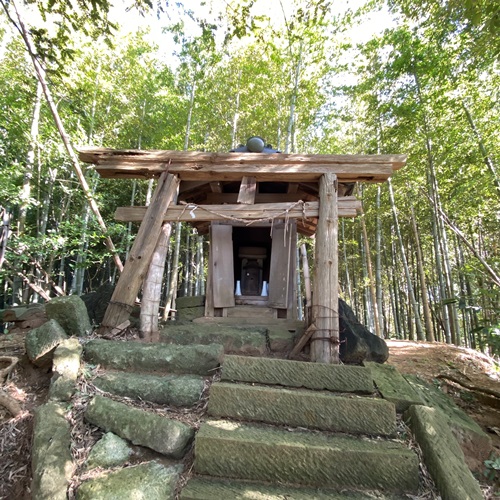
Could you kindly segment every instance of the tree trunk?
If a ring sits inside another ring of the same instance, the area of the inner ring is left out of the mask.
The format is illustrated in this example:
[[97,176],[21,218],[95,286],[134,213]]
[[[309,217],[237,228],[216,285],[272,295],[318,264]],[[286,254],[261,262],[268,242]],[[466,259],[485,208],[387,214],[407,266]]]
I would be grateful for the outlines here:
[[21,203],[19,208],[18,231],[19,235],[24,233],[27,213],[27,209],[31,195],[31,178],[32,180],[35,161],[35,153],[37,148],[39,127],[40,120],[41,102],[43,93],[41,84],[37,81],[37,90],[30,131],[30,138],[29,149],[26,158],[26,165],[23,177],[23,182],[20,197]]
[[381,337],[381,332],[379,318],[376,295],[375,282],[372,269],[372,265],[368,238],[364,216],[364,213],[360,218],[361,225],[363,234],[363,239],[365,250],[366,262],[368,274],[369,284],[369,288],[371,300],[371,304],[373,313],[373,322],[375,327],[375,331],[377,336]]
[[391,180],[389,178],[388,182],[390,202],[393,215],[395,229],[399,245],[400,255],[406,278],[408,292],[408,296],[414,315],[417,334],[417,340],[425,340],[420,319],[420,313],[416,299],[414,294],[412,282],[405,251],[401,234],[399,224],[392,186]]
[[[177,292],[178,272],[180,251],[181,239],[181,232],[182,226],[181,222],[177,222],[176,225],[175,245],[172,263],[172,268],[170,281],[168,293],[165,305],[163,320],[167,320],[172,309],[174,309],[176,293]],[[172,319],[175,319],[175,311],[172,311]]]
[[426,334],[426,340],[433,343],[435,340],[428,294],[423,257],[420,242],[419,233],[416,222],[413,207],[411,205],[411,219],[414,237],[417,261],[417,265],[421,291],[422,305]]
[[461,102],[462,106],[466,115],[467,120],[477,140],[479,149],[485,163],[493,178],[493,182],[496,188],[500,200],[500,180],[497,174],[495,166],[491,157],[488,153],[483,141],[480,133],[476,126],[472,116],[465,102]]
[[20,32],[32,61],[37,77],[40,83],[48,105],[62,140],[83,190],[86,198],[105,236],[105,244],[113,256],[117,268],[121,271],[123,270],[123,265],[112,241],[108,235],[108,231],[105,223],[101,215],[97,204],[92,195],[76,155],[71,144],[70,139],[65,129],[53,99],[45,77],[45,72],[39,61],[28,31],[19,13],[16,9]]
[[382,271],[381,256],[382,258],[382,247],[381,243],[382,239],[382,229],[380,213],[381,209],[381,188],[378,184],[377,189],[376,206],[377,210],[376,221],[376,234],[375,251],[376,255],[375,266],[376,303],[376,307],[378,312],[378,320],[380,332],[383,337],[387,337],[387,330],[384,323],[383,302]]

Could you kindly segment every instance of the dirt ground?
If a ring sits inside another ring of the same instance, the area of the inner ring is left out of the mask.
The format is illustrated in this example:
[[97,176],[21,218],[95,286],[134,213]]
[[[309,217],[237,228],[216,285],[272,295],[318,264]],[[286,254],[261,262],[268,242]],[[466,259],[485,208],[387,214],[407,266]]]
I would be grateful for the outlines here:
[[[438,343],[431,344],[402,341],[388,341],[390,352],[389,363],[397,367],[400,372],[418,375],[426,381],[440,384],[443,390],[449,394],[461,408],[477,421],[492,438],[495,456],[500,458],[500,367],[490,358],[478,352]],[[36,368],[27,360],[24,350],[24,340],[21,335],[0,337],[0,356],[14,356],[19,358],[19,362],[3,385],[1,389],[19,402],[23,411],[14,419],[7,410],[0,406],[0,500],[22,500],[31,498],[29,486],[31,478],[30,463],[30,456],[34,409],[46,400],[51,374],[49,369]],[[495,482],[500,479],[499,474],[494,478],[490,467],[490,479],[481,479],[486,498],[500,498],[500,492],[496,492]]]

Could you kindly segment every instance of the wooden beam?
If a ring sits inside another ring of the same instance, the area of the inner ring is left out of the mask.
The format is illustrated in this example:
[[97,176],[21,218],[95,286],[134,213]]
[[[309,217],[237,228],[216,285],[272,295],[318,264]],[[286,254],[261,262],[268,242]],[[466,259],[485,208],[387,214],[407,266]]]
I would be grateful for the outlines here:
[[[250,220],[274,218],[278,216],[292,218],[317,218],[319,214],[319,202],[289,203],[267,203],[248,205],[227,204],[223,205],[200,205],[190,204],[169,206],[161,221],[179,221],[183,222],[228,220],[232,218]],[[119,207],[115,213],[115,219],[124,222],[137,222],[142,221],[146,212],[147,207]],[[340,217],[355,217],[361,209],[361,202],[350,197],[338,200],[338,212]]]
[[299,164],[315,164],[319,163],[332,164],[365,164],[390,163],[396,171],[406,164],[407,156],[399,154],[391,155],[342,155],[290,154],[236,153],[219,153],[188,151],[162,150],[116,150],[108,148],[90,147],[82,147],[78,149],[80,161],[96,164],[107,162],[121,163],[130,162],[138,164],[151,162],[165,164],[165,166],[179,164],[196,163],[236,165],[244,163],[266,165],[294,163]]
[[117,327],[128,319],[149,266],[153,252],[157,243],[163,221],[157,214],[165,213],[169,204],[175,197],[179,183],[178,179],[173,175],[165,172],[160,178],[151,202],[145,211],[141,225],[130,252],[129,257],[120,276],[105,314],[101,327],[100,332],[103,333]]
[[241,163],[237,164],[225,163],[219,164],[195,163],[169,164],[149,162],[128,161],[124,160],[119,162],[113,158],[113,162],[108,160],[97,163],[96,170],[104,178],[151,178],[159,176],[164,170],[176,175],[183,181],[240,181],[244,176],[255,177],[258,182],[278,182],[284,179],[290,182],[309,182],[318,181],[321,176],[326,173],[335,173],[342,182],[384,182],[393,174],[393,166],[389,163],[353,163],[337,164],[315,163],[304,164],[292,163],[288,164],[276,163],[265,165],[261,163]]
[[315,266],[314,289],[312,301],[312,321],[316,326],[316,330],[311,337],[311,361],[335,364],[339,363],[338,283],[338,223],[337,180],[335,174],[325,174],[320,180],[320,204],[315,246]]
[[250,177],[246,176],[242,179],[239,192],[237,202],[239,204],[251,205],[255,203],[255,197],[257,189],[257,183],[255,177]]
[[[317,201],[319,198],[301,191],[293,194],[279,193],[256,193],[254,203],[258,204],[263,203],[274,203],[295,202],[300,200],[307,201]],[[205,199],[207,204],[236,204],[238,201],[238,193],[208,193]]]

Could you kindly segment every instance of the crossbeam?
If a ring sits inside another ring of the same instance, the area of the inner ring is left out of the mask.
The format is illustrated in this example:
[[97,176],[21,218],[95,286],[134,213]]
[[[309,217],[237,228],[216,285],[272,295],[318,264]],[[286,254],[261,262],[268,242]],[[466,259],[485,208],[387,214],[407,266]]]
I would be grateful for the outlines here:
[[[227,204],[221,205],[198,205],[194,204],[170,205],[163,217],[162,221],[179,221],[183,222],[228,220],[232,218],[254,220],[282,217],[301,219],[306,218],[317,218],[319,213],[319,202],[295,202],[291,203],[266,203],[250,205]],[[115,219],[124,222],[139,222],[143,220],[147,207],[118,207],[115,213]],[[339,217],[355,217],[361,210],[361,201],[350,198],[345,200],[339,199],[338,207]]]

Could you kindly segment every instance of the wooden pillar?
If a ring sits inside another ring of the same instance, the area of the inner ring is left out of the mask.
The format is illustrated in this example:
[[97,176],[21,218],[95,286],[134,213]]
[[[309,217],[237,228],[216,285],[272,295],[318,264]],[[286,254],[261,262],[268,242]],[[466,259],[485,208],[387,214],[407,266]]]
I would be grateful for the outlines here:
[[130,252],[129,257],[120,276],[109,305],[107,309],[99,332],[103,333],[122,324],[128,319],[139,291],[149,267],[150,262],[160,234],[160,230],[163,223],[163,215],[178,191],[179,179],[175,176],[164,171],[160,177],[151,202],[148,207]]
[[339,360],[338,286],[338,215],[337,178],[335,174],[328,173],[321,176],[319,194],[320,198],[319,215],[316,234],[315,253],[314,288],[312,310],[313,322],[316,328],[311,339],[311,361],[318,362],[338,364]]

